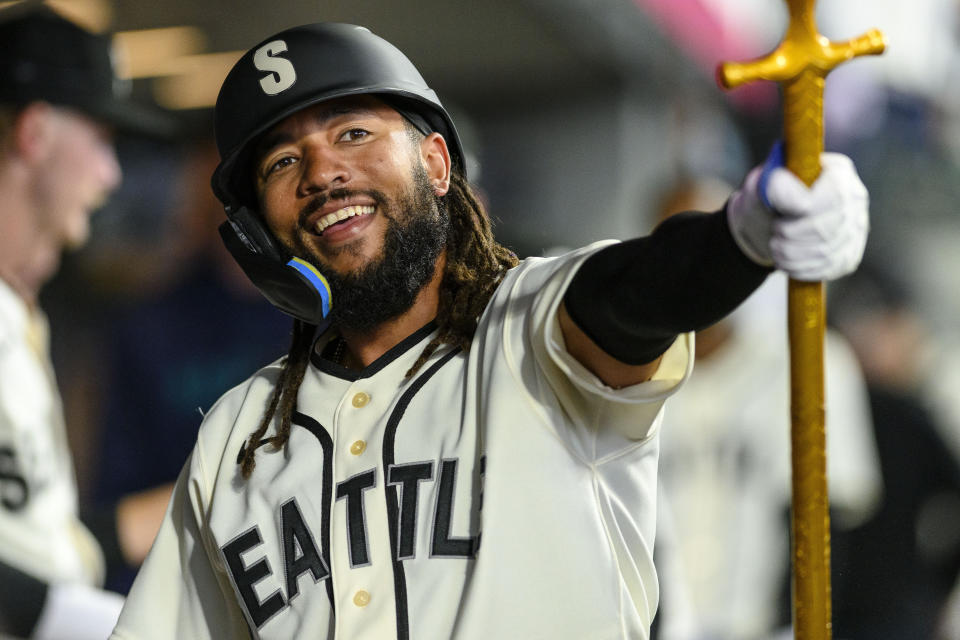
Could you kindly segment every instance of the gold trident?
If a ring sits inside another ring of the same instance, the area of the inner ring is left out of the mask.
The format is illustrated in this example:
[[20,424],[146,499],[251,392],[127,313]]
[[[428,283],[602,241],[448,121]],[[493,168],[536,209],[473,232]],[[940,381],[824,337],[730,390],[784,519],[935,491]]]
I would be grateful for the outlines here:
[[[790,279],[788,293],[788,319],[791,373],[792,506],[791,510],[793,558],[793,610],[794,632],[796,640],[829,640],[831,636],[830,566],[830,539],[825,444],[823,347],[825,318],[824,289],[822,282],[804,282]],[[884,35],[875,29],[858,38],[842,43],[831,42],[817,32],[814,15],[814,0],[785,0],[789,9],[790,20],[785,37],[778,47],[766,57],[747,63],[724,63],[717,70],[718,83],[729,89],[760,79],[781,82],[784,93],[784,138],[787,167],[810,187],[820,174],[820,155],[823,150],[823,95],[826,75],[839,64],[856,56],[882,53],[885,47]]]

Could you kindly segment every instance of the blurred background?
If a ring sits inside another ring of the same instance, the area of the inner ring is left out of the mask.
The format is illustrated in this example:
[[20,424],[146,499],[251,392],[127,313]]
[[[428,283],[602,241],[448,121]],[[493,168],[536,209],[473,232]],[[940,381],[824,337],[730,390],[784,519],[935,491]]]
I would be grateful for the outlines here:
[[[208,186],[217,155],[212,145],[212,106],[222,78],[244,50],[285,27],[316,21],[358,22],[394,43],[412,59],[452,113],[468,152],[468,177],[483,191],[501,241],[522,256],[549,254],[604,238],[627,238],[648,232],[679,192],[719,183],[727,194],[766,155],[780,128],[778,89],[763,83],[724,94],[713,81],[718,62],[759,57],[775,47],[783,32],[787,12],[781,0],[384,0],[276,0],[269,2],[214,0],[60,0],[49,4],[94,31],[115,33],[116,64],[136,95],[171,111],[181,125],[177,135],[165,140],[119,139],[124,185],[93,221],[92,242],[70,257],[43,297],[53,326],[53,351],[77,464],[82,500],[93,503],[172,479],[192,445],[202,415],[221,393],[285,351],[289,322],[253,292],[222,249],[215,230],[223,215]],[[960,638],[960,604],[949,604],[960,549],[960,365],[960,213],[960,2],[952,0],[819,0],[819,29],[833,40],[847,40],[876,26],[888,36],[885,55],[851,61],[829,76],[826,95],[826,147],[852,156],[871,193],[872,232],[864,268],[854,277],[830,286],[831,322],[853,352],[868,402],[869,455],[880,478],[871,503],[836,540],[838,616],[849,603],[851,621],[871,610],[854,596],[897,576],[924,603],[908,615],[930,623],[898,637]],[[770,632],[711,629],[693,623],[658,626],[664,638],[758,638]],[[784,292],[779,286],[754,302],[743,315],[778,319]],[[696,602],[688,616],[682,596],[673,609],[675,617],[698,620]],[[754,341],[785,339],[779,320],[770,328]],[[888,637],[859,634],[860,622],[850,622],[841,637]],[[907,579],[894,559],[923,568]],[[686,581],[666,570],[665,591]],[[881,564],[888,574],[857,579]],[[784,616],[771,614],[766,627],[782,625]],[[722,207],[724,196],[700,206]]]

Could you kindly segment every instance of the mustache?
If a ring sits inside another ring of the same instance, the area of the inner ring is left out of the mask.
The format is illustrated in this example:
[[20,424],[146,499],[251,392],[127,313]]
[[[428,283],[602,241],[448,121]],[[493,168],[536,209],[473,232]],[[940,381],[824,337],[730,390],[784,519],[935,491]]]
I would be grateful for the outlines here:
[[330,201],[345,200],[359,196],[365,196],[374,200],[377,206],[381,205],[387,201],[386,196],[381,192],[377,190],[357,190],[341,188],[333,190],[316,196],[306,203],[301,209],[298,215],[298,223],[301,228],[306,227],[307,220],[310,216],[325,205]]

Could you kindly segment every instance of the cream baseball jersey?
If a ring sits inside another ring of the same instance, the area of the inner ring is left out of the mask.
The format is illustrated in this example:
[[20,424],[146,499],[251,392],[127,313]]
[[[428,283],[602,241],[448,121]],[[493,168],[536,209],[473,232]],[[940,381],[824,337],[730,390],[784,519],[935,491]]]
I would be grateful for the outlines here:
[[659,595],[652,558],[655,524],[658,432],[663,402],[690,373],[692,336],[681,336],[669,350],[652,381],[619,390],[609,389],[566,353],[556,317],[563,293],[582,259],[604,245],[600,243],[560,258],[526,260],[508,274],[485,310],[469,352],[447,346],[437,351],[415,376],[404,377],[435,329],[428,324],[359,373],[344,369],[317,356],[331,336],[320,336],[300,392],[289,446],[280,451],[263,446],[250,479],[239,476],[238,455],[263,412],[279,369],[271,365],[225,395],[207,414],[195,448],[181,475],[159,536],[129,595],[113,638],[417,638],[646,638]]
[[102,580],[104,569],[102,554],[94,538],[78,519],[77,494],[73,468],[67,443],[61,403],[48,354],[46,319],[39,310],[30,311],[21,299],[0,279],[0,560],[43,581],[81,582],[91,585]]

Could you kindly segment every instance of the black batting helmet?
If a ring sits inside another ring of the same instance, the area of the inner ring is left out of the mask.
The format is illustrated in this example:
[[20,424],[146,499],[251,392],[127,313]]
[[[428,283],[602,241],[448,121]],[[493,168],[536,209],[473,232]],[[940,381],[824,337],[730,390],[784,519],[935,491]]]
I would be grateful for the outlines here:
[[335,98],[353,95],[376,94],[425,133],[436,131],[446,139],[455,168],[464,171],[463,151],[454,125],[438,98],[409,59],[397,48],[364,27],[335,23],[320,23],[291,28],[264,40],[244,54],[228,74],[219,93],[215,109],[215,136],[221,160],[212,178],[213,193],[227,206],[252,205],[252,177],[249,171],[251,142],[285,117],[310,105]]

